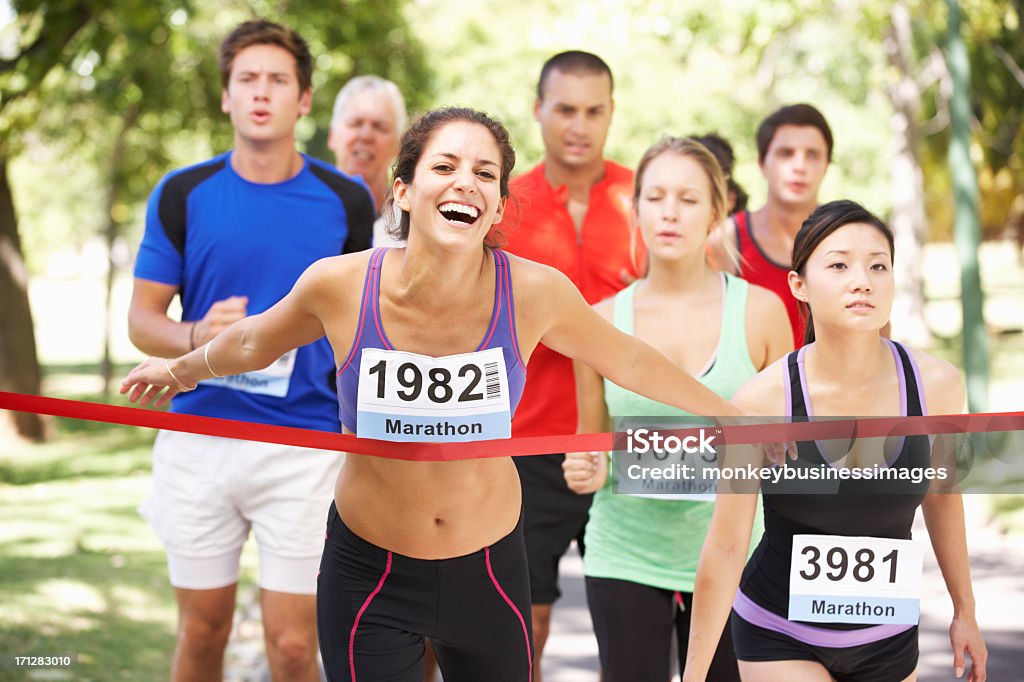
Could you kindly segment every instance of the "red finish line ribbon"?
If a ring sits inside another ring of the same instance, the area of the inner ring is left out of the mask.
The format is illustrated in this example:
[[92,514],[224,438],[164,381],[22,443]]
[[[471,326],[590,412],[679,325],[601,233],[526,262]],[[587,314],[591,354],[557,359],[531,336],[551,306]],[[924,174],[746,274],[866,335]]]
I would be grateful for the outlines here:
[[173,413],[144,408],[128,407],[6,392],[0,392],[0,409],[109,423],[311,448],[340,451],[410,461],[449,461],[518,455],[611,449],[612,437],[610,433],[537,437],[454,443],[398,443],[364,438],[343,434],[202,416]]
[[[623,449],[625,433],[608,433],[546,436],[454,443],[396,443],[342,434],[138,408],[4,392],[0,392],[0,409],[109,423],[360,454],[411,461],[448,461],[551,453]],[[914,417],[848,418],[800,423],[789,422],[727,425],[721,427],[720,443],[727,445],[797,441],[992,432],[1024,430],[1024,412],[1008,412]],[[699,428],[663,430],[666,434],[694,434]]]

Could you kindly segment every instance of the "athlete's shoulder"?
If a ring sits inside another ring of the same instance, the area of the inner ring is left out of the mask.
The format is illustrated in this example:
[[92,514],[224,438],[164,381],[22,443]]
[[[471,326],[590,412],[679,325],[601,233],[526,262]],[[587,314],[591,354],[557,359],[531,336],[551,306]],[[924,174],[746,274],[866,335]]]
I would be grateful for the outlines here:
[[542,183],[546,184],[546,179],[544,173],[544,165],[542,161],[528,170],[511,178],[510,183],[510,189],[515,190],[523,191],[539,187]]
[[306,268],[300,279],[301,289],[314,295],[331,297],[340,296],[345,297],[361,290],[373,251],[369,250],[318,259]]
[[315,267],[318,276],[329,277],[348,277],[355,273],[365,273],[369,265],[370,260],[377,249],[368,249],[368,250],[321,258],[314,262],[308,269],[312,271]]
[[605,173],[603,178],[598,184],[597,189],[603,192],[617,212],[624,218],[629,215],[633,207],[634,175],[632,170],[605,158]]
[[773,321],[777,319],[783,322],[788,326],[788,314],[782,299],[774,292],[762,286],[748,282],[737,275],[730,274],[730,286],[733,281],[744,282],[748,288],[748,309],[754,307],[754,319],[765,322]]
[[370,256],[368,251],[322,258],[309,265],[296,282],[289,296],[307,311],[323,320],[342,320],[347,313],[360,304],[368,261]]
[[924,351],[904,346],[917,366],[924,392],[929,413],[936,414],[954,414],[962,412],[965,404],[965,391],[963,378],[959,369],[948,361],[930,354]]
[[[228,167],[230,152],[226,152],[206,161],[171,171],[164,176],[152,191],[147,206],[147,235],[143,241],[151,247],[162,242],[155,235],[161,232],[165,235],[170,244],[180,255],[184,255],[187,229],[189,218],[189,206],[195,190],[206,183],[216,183],[211,191],[202,193],[204,203],[221,201],[228,194],[218,191],[216,178],[224,178],[229,176]],[[155,231],[150,231],[150,226],[162,228]]]
[[513,286],[517,301],[523,300],[527,305],[529,300],[535,299],[539,302],[543,301],[545,296],[554,296],[564,294],[570,290],[578,294],[576,287],[566,275],[554,267],[514,255],[504,250],[508,257]]
[[231,152],[227,151],[205,160],[197,163],[175,169],[167,173],[166,178],[171,178],[183,176],[205,171],[210,172],[214,172],[224,169],[230,161]]
[[541,284],[552,281],[552,278],[564,278],[569,281],[563,274],[555,268],[514,254],[503,249],[502,252],[506,254],[512,275],[526,282]]
[[344,193],[344,198],[349,198],[368,201],[372,204],[372,200],[369,189],[364,180],[359,176],[351,176],[344,173],[333,165],[309,155],[303,154],[312,175],[337,193]]
[[365,183],[360,176],[351,176],[345,173],[332,164],[315,157],[302,153],[301,155],[307,163],[310,170],[316,172],[317,177],[323,177],[336,178],[342,181],[357,184],[365,187]]
[[161,179],[156,188],[155,192],[161,195],[165,194],[173,194],[186,197],[191,191],[204,182],[217,175],[226,169],[229,162],[230,152],[226,152],[205,161],[170,171]]
[[605,175],[615,182],[622,182],[633,183],[634,173],[632,169],[609,159],[605,159]]
[[786,402],[788,398],[785,391],[785,374],[788,370],[787,366],[789,354],[788,353],[766,367],[753,377],[732,396],[731,401],[746,414],[764,416],[779,416],[785,414]]

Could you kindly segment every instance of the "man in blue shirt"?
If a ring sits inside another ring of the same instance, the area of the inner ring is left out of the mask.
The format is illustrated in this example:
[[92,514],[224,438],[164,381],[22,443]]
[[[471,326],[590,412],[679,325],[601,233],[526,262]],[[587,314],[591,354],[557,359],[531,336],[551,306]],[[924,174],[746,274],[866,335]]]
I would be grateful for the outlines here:
[[[366,186],[295,150],[295,122],[310,111],[312,60],[304,39],[286,27],[260,20],[242,23],[221,43],[222,110],[229,115],[235,132],[233,150],[202,163],[169,173],[154,190],[148,204],[145,235],[139,251],[129,318],[130,338],[141,351],[156,357],[174,357],[206,343],[239,318],[266,310],[288,292],[298,277],[314,260],[370,247],[374,209]],[[179,608],[178,635],[171,680],[221,680],[224,652],[230,632],[242,547],[251,527],[259,544],[261,600],[268,660],[274,680],[320,680],[316,665],[315,586],[327,511],[342,456],[335,453],[162,431],[154,447],[153,492],[140,509],[167,549],[169,574]],[[195,391],[174,398],[171,410],[176,412],[338,432],[333,353],[325,338],[289,353],[261,372],[204,381]],[[181,299],[181,322],[168,317],[168,306],[177,294]]]

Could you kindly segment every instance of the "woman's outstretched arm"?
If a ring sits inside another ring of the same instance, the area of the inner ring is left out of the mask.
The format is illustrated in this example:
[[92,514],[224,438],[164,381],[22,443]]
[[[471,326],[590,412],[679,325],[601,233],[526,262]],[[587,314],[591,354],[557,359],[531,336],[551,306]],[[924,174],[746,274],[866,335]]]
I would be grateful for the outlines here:
[[120,393],[129,395],[129,400],[144,405],[154,401],[155,406],[163,405],[178,393],[194,389],[199,381],[214,377],[238,374],[267,367],[289,350],[315,341],[324,335],[324,327],[320,318],[320,292],[324,287],[329,267],[324,259],[310,266],[284,298],[265,312],[238,320],[209,342],[184,355],[172,359],[149,358],[134,368],[122,382]]
[[539,318],[535,321],[539,328],[541,341],[551,349],[587,364],[600,375],[629,390],[682,410],[704,416],[731,416],[740,414],[737,409],[646,343],[617,329],[590,307],[570,280],[556,270],[530,264],[532,272],[528,278],[529,299],[538,306]]

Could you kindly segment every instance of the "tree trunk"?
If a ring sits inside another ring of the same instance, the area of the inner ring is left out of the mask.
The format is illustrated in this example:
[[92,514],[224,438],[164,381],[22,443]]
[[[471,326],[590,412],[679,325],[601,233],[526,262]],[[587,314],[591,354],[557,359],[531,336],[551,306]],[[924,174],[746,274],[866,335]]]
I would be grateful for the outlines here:
[[[28,272],[23,258],[13,197],[7,174],[7,157],[0,153],[0,391],[39,395],[41,386],[41,374],[37,357],[33,322],[28,295]],[[44,441],[48,431],[46,422],[40,415],[15,412],[0,412],[0,435],[13,433],[34,441]]]
[[960,8],[958,0],[946,0],[949,11],[947,41],[947,53],[953,85],[951,101],[951,115],[952,131],[949,147],[949,159],[956,209],[954,223],[954,238],[960,263],[963,324],[963,357],[967,378],[966,385],[969,409],[973,412],[984,412],[988,403],[988,341],[983,314],[984,300],[980,279],[978,252],[980,242],[979,193],[976,174],[969,152],[971,136],[970,71],[966,48],[960,32]]
[[892,108],[890,124],[892,149],[890,187],[892,206],[890,222],[895,238],[895,269],[896,290],[891,317],[892,336],[917,347],[930,347],[934,340],[924,316],[923,245],[927,235],[927,222],[924,199],[923,174],[917,152],[919,141],[917,118],[922,91],[912,74],[909,65],[912,58],[910,17],[905,4],[901,0],[892,7],[891,20],[884,42],[887,60],[895,75],[891,78],[887,90]]
[[120,233],[121,222],[116,217],[117,205],[120,199],[122,170],[126,151],[128,134],[134,126],[139,116],[139,107],[135,105],[126,110],[123,114],[110,159],[106,208],[106,224],[104,235],[108,261],[107,265],[103,356],[101,362],[101,375],[103,382],[103,396],[105,401],[109,401],[114,372],[111,344],[113,317],[112,304],[114,283],[121,265],[115,257],[115,246]]

